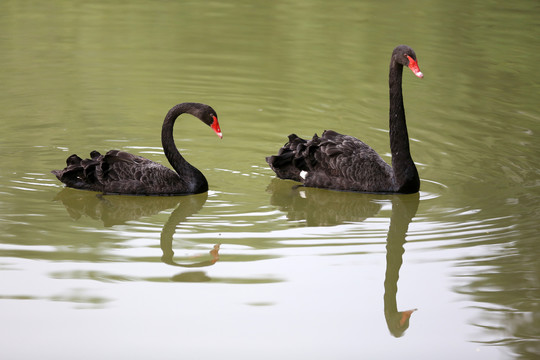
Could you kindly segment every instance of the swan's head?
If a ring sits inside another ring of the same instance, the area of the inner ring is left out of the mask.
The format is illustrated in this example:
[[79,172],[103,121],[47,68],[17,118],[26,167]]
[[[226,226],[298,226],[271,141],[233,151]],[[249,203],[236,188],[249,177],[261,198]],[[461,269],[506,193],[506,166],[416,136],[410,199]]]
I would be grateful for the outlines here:
[[405,45],[398,45],[394,50],[392,56],[392,61],[401,64],[401,65],[409,67],[414,74],[419,78],[423,78],[423,73],[420,71],[417,60],[416,55],[413,49]]
[[186,113],[189,113],[198,118],[206,124],[211,127],[218,136],[222,139],[222,134],[218,120],[217,113],[213,108],[208,105],[200,103],[184,103],[177,105],[183,108]]
[[221,139],[223,135],[222,134],[218,120],[217,113],[210,106],[206,106],[204,110],[203,109],[203,114],[201,120],[211,127],[214,131],[219,137]]
[[212,121],[211,127],[219,137],[221,139],[223,135],[222,134],[218,120],[217,115],[212,115],[213,123]]

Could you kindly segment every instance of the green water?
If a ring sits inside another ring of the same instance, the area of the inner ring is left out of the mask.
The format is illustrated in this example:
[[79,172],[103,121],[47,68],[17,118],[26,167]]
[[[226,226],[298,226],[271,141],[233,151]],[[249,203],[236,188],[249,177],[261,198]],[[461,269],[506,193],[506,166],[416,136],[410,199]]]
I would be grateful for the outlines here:
[[[540,52],[540,6],[537,1],[433,2],[387,1],[167,2],[9,1],[0,2],[0,348],[3,359],[147,358],[322,359],[533,359],[540,355],[540,276],[538,234],[540,187],[540,128],[538,56]],[[405,71],[403,88],[412,153],[422,181],[420,195],[375,196],[295,187],[296,183],[276,180],[263,159],[279,149],[290,132],[306,137],[330,129],[360,137],[389,161],[388,126],[388,63],[393,47],[404,42],[416,50],[424,80]],[[122,149],[168,165],[159,141],[162,120],[170,107],[185,100],[207,103],[217,111],[224,136],[221,141],[203,124],[186,116],[176,124],[176,143],[187,159],[207,176],[210,192],[194,196],[162,198],[109,196],[63,188],[49,170],[62,168],[71,153],[87,156],[91,150]],[[402,312],[415,309],[409,320],[402,323]]]

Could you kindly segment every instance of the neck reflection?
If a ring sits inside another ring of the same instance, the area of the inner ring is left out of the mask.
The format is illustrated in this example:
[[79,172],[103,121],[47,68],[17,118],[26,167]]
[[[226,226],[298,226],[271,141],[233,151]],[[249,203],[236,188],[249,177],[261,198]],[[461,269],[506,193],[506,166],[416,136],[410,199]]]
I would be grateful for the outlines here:
[[219,244],[214,245],[209,258],[194,262],[190,259],[185,263],[181,263],[174,260],[173,237],[177,227],[189,217],[199,212],[207,200],[207,193],[182,196],[136,196],[104,195],[93,192],[65,188],[56,195],[54,200],[62,202],[71,217],[77,220],[84,216],[101,221],[105,227],[125,224],[129,221],[137,220],[142,217],[148,217],[169,209],[175,208],[162,229],[160,237],[160,246],[162,250],[162,262],[174,266],[190,268],[209,266],[215,264],[219,259]]
[[394,337],[402,337],[409,326],[410,318],[415,309],[403,311],[398,311],[397,301],[397,297],[399,273],[403,261],[404,247],[406,235],[409,225],[417,210],[419,201],[419,193],[409,195],[394,195],[392,198],[392,212],[387,239],[386,269],[384,285],[384,312],[387,325],[390,332]]
[[268,187],[267,191],[271,193],[271,204],[279,207],[281,211],[285,212],[289,221],[305,221],[305,226],[329,226],[342,224],[348,222],[361,222],[368,218],[376,215],[382,208],[381,200],[392,201],[392,211],[386,244],[386,269],[384,285],[384,312],[387,326],[393,337],[402,337],[409,326],[411,315],[416,309],[399,311],[397,304],[397,284],[399,277],[399,273],[403,260],[404,246],[409,225],[416,214],[419,203],[419,193],[407,195],[389,195],[341,192],[329,190],[304,187],[293,182],[274,179]]

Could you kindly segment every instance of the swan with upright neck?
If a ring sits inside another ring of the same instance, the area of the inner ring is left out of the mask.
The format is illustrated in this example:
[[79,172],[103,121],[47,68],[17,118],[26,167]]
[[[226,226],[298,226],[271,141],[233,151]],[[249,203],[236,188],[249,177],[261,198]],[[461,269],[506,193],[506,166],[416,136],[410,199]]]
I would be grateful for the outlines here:
[[173,135],[173,129],[176,119],[184,113],[193,115],[212,128],[221,139],[222,135],[216,112],[208,105],[197,103],[181,103],[171,108],[165,117],[162,128],[162,145],[166,156],[174,170],[142,157],[118,150],[112,150],[103,155],[96,151],[92,151],[89,159],[82,159],[74,153],[66,159],[67,166],[62,170],[52,170],[53,174],[68,187],[85,190],[96,191],[108,194],[150,195],[183,195],[200,193],[208,191],[208,182],[202,173],[196,168],[187,162],[175,146]]
[[414,193],[419,191],[420,182],[417,170],[411,156],[402,95],[402,80],[403,66],[408,66],[417,77],[422,79],[423,75],[419,68],[414,50],[405,45],[399,45],[393,51],[390,64],[389,79],[390,106],[389,113],[390,146],[392,155],[392,166],[386,163],[371,147],[354,137],[340,134],[331,130],[325,130],[320,138],[316,133],[311,140],[305,140],[294,134],[289,135],[289,140],[279,151],[277,155],[267,157],[266,161],[279,178],[302,182],[305,186],[338,190],[377,193]]

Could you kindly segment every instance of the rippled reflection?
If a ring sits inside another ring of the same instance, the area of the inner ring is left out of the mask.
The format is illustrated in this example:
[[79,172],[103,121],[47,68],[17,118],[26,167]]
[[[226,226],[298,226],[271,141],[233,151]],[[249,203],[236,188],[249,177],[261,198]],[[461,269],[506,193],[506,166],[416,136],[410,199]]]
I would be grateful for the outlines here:
[[178,225],[188,217],[199,211],[203,206],[207,196],[205,192],[204,201],[198,201],[204,197],[202,196],[187,196],[190,200],[188,206],[182,206],[186,204],[181,204],[172,212],[164,226],[160,238],[160,245],[163,255],[161,259],[164,263],[175,266],[184,267],[203,267],[213,265],[219,260],[219,250],[220,244],[216,244],[210,252],[210,258],[193,263],[189,263],[183,264],[179,263],[174,260],[173,241],[174,234]]
[[268,186],[267,191],[271,193],[271,204],[279,207],[280,210],[286,213],[287,219],[292,221],[301,220],[305,220],[305,225],[310,226],[328,226],[342,224],[348,222],[360,222],[375,215],[381,210],[382,206],[380,200],[386,198],[379,195],[334,191],[330,190],[305,187],[290,181],[286,181],[274,178]]
[[109,227],[122,224],[143,217],[154,215],[162,211],[175,207],[162,229],[160,237],[160,246],[163,253],[161,260],[167,264],[182,267],[201,267],[213,265],[218,261],[219,244],[216,244],[210,252],[210,259],[191,263],[182,264],[174,260],[173,239],[177,227],[189,217],[200,211],[207,200],[208,194],[206,193],[195,195],[168,197],[170,196],[106,196],[96,193],[65,188],[55,196],[55,200],[61,201],[72,218],[78,220],[83,216],[87,216],[93,219],[102,221],[105,227]]
[[273,179],[267,190],[272,193],[271,204],[277,206],[287,214],[287,218],[291,221],[305,220],[307,226],[321,226],[336,225],[348,222],[360,222],[377,214],[382,209],[382,201],[391,200],[392,209],[389,228],[386,241],[386,269],[384,285],[384,313],[388,329],[394,337],[402,337],[409,326],[411,315],[417,309],[398,311],[397,298],[399,271],[403,262],[404,246],[409,225],[416,214],[419,204],[420,194],[402,195],[380,195],[343,192],[304,187],[293,182]]
[[182,213],[185,218],[199,211],[206,201],[207,195],[199,197],[192,197],[164,196],[160,197],[138,196],[125,196],[109,195],[105,196],[99,193],[87,191],[82,191],[68,188],[64,188],[55,196],[54,200],[62,202],[69,214],[73,219],[77,220],[84,216],[101,221],[105,227],[124,224],[129,221],[136,220],[140,218],[154,215],[162,211],[176,207],[184,209]]
[[409,326],[409,321],[412,314],[416,309],[403,311],[399,311],[397,305],[397,284],[399,277],[399,271],[403,261],[404,247],[406,235],[410,223],[417,211],[419,202],[419,194],[411,195],[396,195],[392,196],[392,212],[387,239],[386,269],[384,286],[385,290],[384,299],[384,312],[388,328],[392,335],[396,337],[401,337]]
[[[216,241],[207,254],[182,256],[175,256],[174,249],[174,238],[177,228],[202,209],[208,198],[208,193],[193,195],[170,197],[104,195],[92,192],[65,188],[54,197],[56,201],[61,201],[72,218],[79,220],[84,216],[101,221],[111,234],[134,239],[143,236],[147,230],[137,224],[128,223],[174,208],[161,229],[159,243],[162,254],[160,258],[163,263],[173,266],[190,269],[208,267],[213,265],[220,260],[219,250],[221,245],[221,241]],[[202,271],[190,271],[175,274],[167,278],[150,276],[139,278],[130,277],[98,271],[86,272],[72,272],[68,274],[55,273],[55,278],[83,278],[104,281],[117,281],[142,280],[154,282],[172,281],[177,282],[212,282],[235,283],[273,283],[281,280],[264,277],[255,278],[233,277],[211,277]],[[107,255],[109,261],[124,262],[130,260],[143,262],[146,258],[127,256],[114,257]],[[261,260],[269,257],[258,255],[246,255],[243,261]],[[132,247],[132,251],[138,251],[152,246],[146,245]],[[102,230],[98,229],[84,229],[89,233]],[[121,230],[114,227],[122,225],[128,226]],[[212,242],[212,238],[205,241]],[[153,261],[152,258],[145,261]]]

